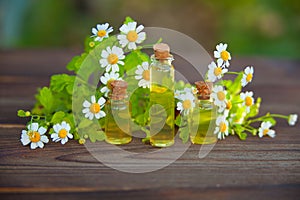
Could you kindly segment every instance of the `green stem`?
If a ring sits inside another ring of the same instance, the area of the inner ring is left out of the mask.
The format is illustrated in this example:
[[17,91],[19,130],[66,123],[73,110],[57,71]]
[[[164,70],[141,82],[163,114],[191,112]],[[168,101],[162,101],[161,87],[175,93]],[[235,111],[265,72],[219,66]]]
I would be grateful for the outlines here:
[[224,74],[230,74],[239,75],[240,73],[241,72],[237,72],[229,71]]
[[286,119],[290,118],[289,117],[284,115],[278,114],[268,114],[270,115],[265,115],[255,119],[251,120],[249,120],[247,124],[249,125],[250,124],[254,122],[264,121],[264,119],[271,117],[281,118]]

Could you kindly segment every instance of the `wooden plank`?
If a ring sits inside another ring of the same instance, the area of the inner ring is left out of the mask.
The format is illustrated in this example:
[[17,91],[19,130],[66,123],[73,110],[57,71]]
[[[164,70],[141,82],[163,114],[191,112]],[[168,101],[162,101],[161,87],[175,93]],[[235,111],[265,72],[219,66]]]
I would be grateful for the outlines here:
[[[21,131],[26,121],[15,116],[17,109],[30,109],[34,102],[34,96],[37,87],[49,85],[49,76],[54,73],[66,73],[65,65],[76,52],[70,51],[39,51],[24,51],[0,52],[0,188],[0,199],[12,199],[19,198],[26,199],[41,198],[45,199],[62,198],[80,199],[84,198],[125,199],[221,199],[298,199],[300,195],[300,146],[299,127],[289,127],[285,120],[279,120],[276,127],[277,135],[275,139],[267,138],[248,137],[247,141],[241,141],[235,137],[230,137],[223,141],[219,141],[211,152],[203,159],[198,159],[199,145],[193,145],[175,162],[163,169],[154,172],[142,174],[130,174],[117,171],[104,165],[93,157],[84,146],[72,140],[63,146],[59,143],[52,143],[46,144],[44,149],[30,150],[28,146],[23,147],[19,141]],[[255,96],[263,97],[262,113],[270,111],[285,114],[300,111],[299,74],[299,61],[272,60],[263,58],[240,58],[232,63],[232,69],[238,70],[251,63],[255,66],[255,82],[247,87],[246,90],[255,90]],[[154,150],[149,146],[143,145],[137,138],[131,143],[123,147],[126,151],[142,152]],[[120,162],[119,165],[130,167],[129,163]]]

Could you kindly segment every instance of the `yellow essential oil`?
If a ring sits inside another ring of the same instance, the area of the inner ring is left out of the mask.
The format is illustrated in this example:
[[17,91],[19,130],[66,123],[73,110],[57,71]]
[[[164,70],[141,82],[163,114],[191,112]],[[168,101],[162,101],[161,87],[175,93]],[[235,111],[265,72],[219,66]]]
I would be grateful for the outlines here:
[[106,108],[105,132],[106,136],[106,142],[113,144],[125,144],[129,143],[132,139],[130,127],[130,122],[129,103],[127,93],[126,94],[127,82],[123,81],[116,80],[111,83],[112,91],[109,96],[109,100],[107,101]]
[[190,139],[193,144],[212,144],[217,142],[217,136],[214,132],[216,120],[216,109],[211,100],[210,97],[211,92],[212,88],[212,83],[210,82],[199,81],[195,83],[195,84],[197,88],[198,100],[197,107],[193,109],[190,125],[190,130],[194,130],[190,133]]
[[174,94],[174,68],[171,63],[173,61],[173,57],[169,53],[169,47],[165,44],[159,44],[154,46],[155,54],[151,58],[152,62],[150,68],[150,103],[151,107],[150,114],[150,145],[158,147],[165,147],[170,146],[174,144],[174,136],[175,132],[174,121],[175,112],[174,109],[175,105]]
[[191,132],[190,135],[191,142],[194,144],[212,144],[216,142],[217,142],[217,137],[214,133],[215,122],[216,118],[216,112],[212,105],[212,103],[208,100],[200,100],[200,105],[194,109],[192,115],[191,130],[196,130],[196,132]]

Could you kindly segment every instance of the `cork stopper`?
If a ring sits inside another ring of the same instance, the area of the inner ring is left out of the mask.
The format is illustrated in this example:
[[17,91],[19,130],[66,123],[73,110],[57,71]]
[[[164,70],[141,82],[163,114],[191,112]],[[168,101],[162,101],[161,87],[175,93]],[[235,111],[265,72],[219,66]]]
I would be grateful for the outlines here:
[[196,82],[195,83],[196,87],[198,91],[197,90],[198,98],[201,100],[209,100],[210,98],[210,97],[212,90],[213,84],[212,82],[198,81]]
[[160,60],[161,59],[168,59],[170,56],[170,48],[167,44],[163,43],[159,43],[157,44],[156,44],[153,46],[155,58]]
[[115,80],[110,83],[112,90],[111,95],[111,99],[116,100],[121,100],[127,97],[127,89],[128,85],[127,82],[126,82],[122,80]]

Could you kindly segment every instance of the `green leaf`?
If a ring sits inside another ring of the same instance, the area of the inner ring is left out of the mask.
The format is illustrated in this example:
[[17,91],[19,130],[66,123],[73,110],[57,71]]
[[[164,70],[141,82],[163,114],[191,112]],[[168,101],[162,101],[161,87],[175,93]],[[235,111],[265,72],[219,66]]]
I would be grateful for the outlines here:
[[17,115],[17,116],[22,117],[27,117],[26,114],[27,113],[23,110],[18,110]]
[[130,22],[135,22],[131,17],[127,16],[125,19],[124,24],[126,24],[126,25]]
[[82,120],[81,120],[78,126],[78,128],[84,128],[89,127],[92,123],[93,125],[93,121],[91,120],[89,120],[85,118]]
[[186,143],[188,141],[189,137],[189,130],[188,126],[184,126],[186,127],[182,127],[178,130],[180,131],[179,137],[181,138],[183,143]]
[[37,98],[41,104],[44,108],[46,114],[50,114],[52,112],[54,101],[53,95],[51,90],[47,87],[43,87],[39,92],[39,95],[38,93]]
[[234,80],[232,84],[230,86],[229,83],[231,82],[226,83],[228,84],[227,90],[231,93],[234,94],[238,94],[241,90],[242,89],[241,82],[241,81],[243,77],[243,73],[240,73]]
[[67,92],[67,93],[71,95],[73,91],[73,87],[75,79],[75,76],[73,76],[65,74],[60,74],[58,75],[54,75],[51,77],[50,86],[51,89],[56,92],[62,92],[65,88]]
[[245,131],[244,127],[242,127],[242,126],[238,124],[233,127],[233,128],[235,132],[239,137],[241,140],[245,140],[247,138],[247,134],[243,131]]
[[91,142],[102,141],[106,138],[104,137],[106,137],[104,132],[102,131],[92,131],[94,132],[90,132],[88,135],[90,139]]
[[57,123],[61,123],[62,122],[64,117],[65,117],[65,113],[63,111],[59,111],[55,113],[54,113],[53,117],[52,115],[51,123],[56,124]]
[[181,125],[181,115],[180,114],[178,115],[177,116],[175,120],[175,126],[176,124],[179,128]]

